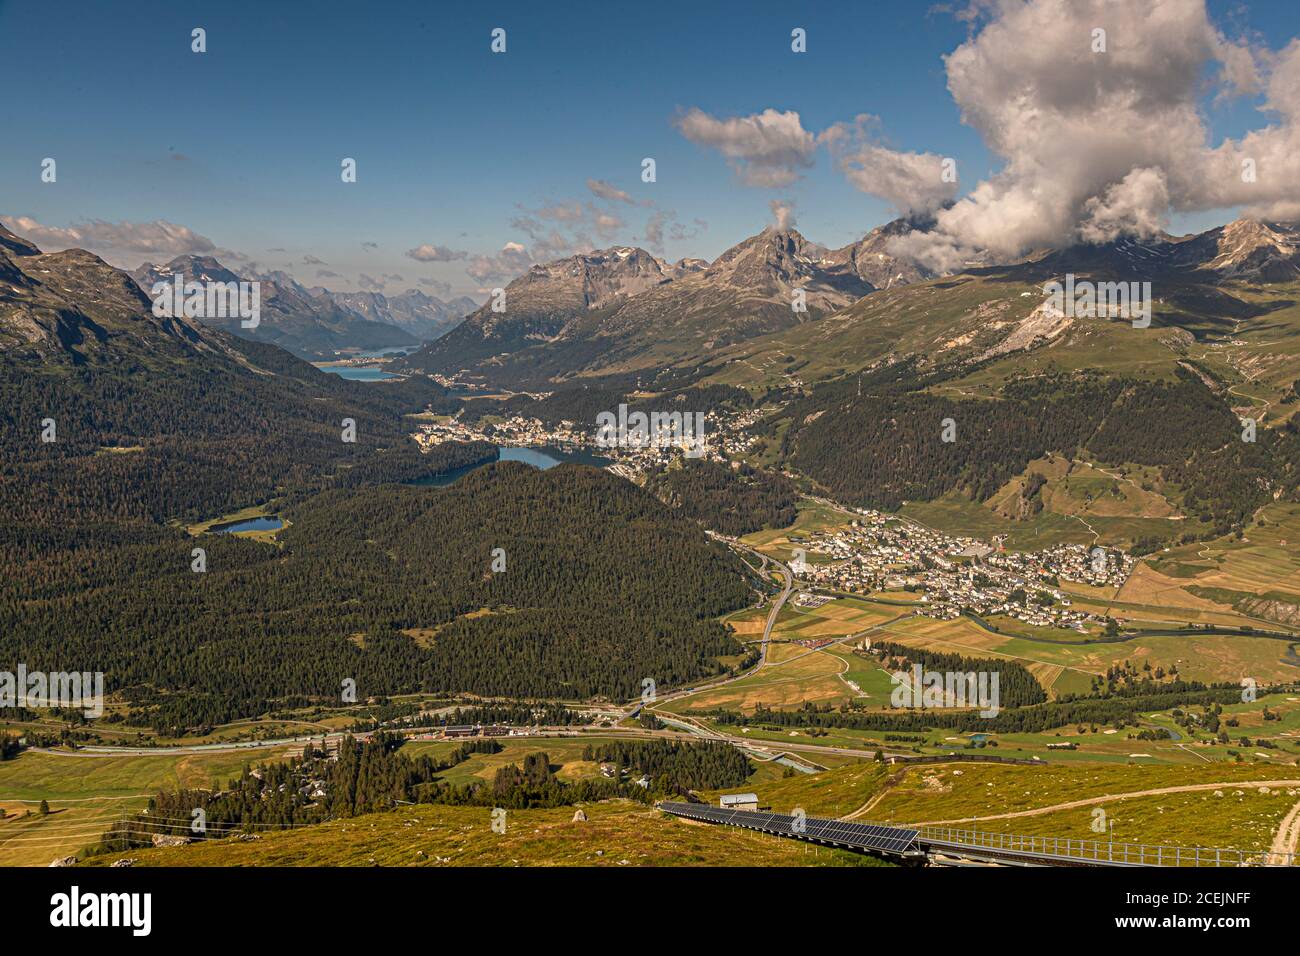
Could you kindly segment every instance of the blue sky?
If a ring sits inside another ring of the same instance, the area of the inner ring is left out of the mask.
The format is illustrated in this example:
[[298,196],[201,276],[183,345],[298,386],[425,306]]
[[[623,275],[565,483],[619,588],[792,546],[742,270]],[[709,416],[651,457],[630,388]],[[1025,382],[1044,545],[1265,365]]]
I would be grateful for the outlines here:
[[[304,283],[356,289],[358,276],[400,276],[384,286],[391,293],[429,279],[459,294],[485,285],[464,273],[470,257],[531,240],[515,223],[529,211],[581,202],[624,221],[602,244],[645,243],[645,220],[656,212],[671,213],[682,228],[661,249],[670,258],[715,255],[771,222],[770,200],[794,201],[799,230],[815,241],[838,247],[893,217],[890,203],[854,189],[823,149],[795,183],[767,189],[744,185],[718,152],[686,140],[673,121],[693,107],[720,118],[794,109],[813,133],[866,112],[879,118],[880,135],[890,147],[955,157],[965,188],[998,168],[977,132],[961,123],[940,58],[968,38],[968,24],[919,2],[561,4],[68,2],[56,4],[0,0],[0,53],[9,92],[0,102],[0,216],[24,216],[57,230],[89,221],[177,224],[264,269],[288,267]],[[1209,3],[1213,21],[1230,33],[1247,28],[1276,49],[1300,33],[1300,3],[1255,1],[1244,10],[1236,3]],[[1259,122],[1247,100],[1228,107],[1205,104],[1214,135],[1236,135]],[[404,253],[423,244],[445,246],[467,257],[444,263],[417,262]],[[628,192],[632,202],[602,201],[588,191],[589,178]],[[1174,219],[1175,232],[1216,224],[1224,215],[1205,213]],[[108,257],[121,266],[164,257],[123,248]],[[657,183],[641,183],[639,162],[648,155],[657,160]],[[58,160],[57,183],[38,181],[43,157]],[[807,29],[808,53],[791,53],[790,30]],[[357,159],[358,182],[340,182],[341,158]],[[206,28],[208,53],[191,53],[190,30]],[[488,50],[493,27],[507,29],[507,53]]]

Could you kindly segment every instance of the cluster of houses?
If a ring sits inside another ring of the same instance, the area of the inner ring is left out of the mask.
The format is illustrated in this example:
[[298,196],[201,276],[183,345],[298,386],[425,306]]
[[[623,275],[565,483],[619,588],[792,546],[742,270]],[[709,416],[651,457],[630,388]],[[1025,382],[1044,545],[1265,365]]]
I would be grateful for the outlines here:
[[[620,768],[613,764],[603,762],[600,766],[600,772],[603,777],[613,779],[617,775],[630,780],[630,772],[625,768]],[[648,789],[651,783],[651,777],[647,774],[643,774],[631,782],[644,789]]]
[[[300,796],[307,800],[316,801],[329,796],[325,779],[310,777],[299,783],[297,791]],[[258,768],[253,768],[248,771],[249,776],[260,781],[264,778],[262,771]],[[326,763],[332,763],[338,760],[337,747],[323,758]],[[278,792],[286,792],[289,788],[289,784],[281,784],[278,788]],[[269,794],[263,792],[262,799],[268,799]]]
[[[997,537],[991,545],[973,538],[947,535],[890,515],[862,508],[848,527],[831,532],[814,532],[802,539],[790,538],[797,552],[790,568],[802,579],[835,589],[861,593],[904,589],[921,592],[919,613],[938,619],[953,619],[964,613],[1007,616],[1032,625],[1085,630],[1101,618],[1075,609],[1058,584],[1063,579],[1101,587],[1122,587],[1137,561],[1119,551],[1067,544],[1032,552],[1008,552]],[[831,560],[810,563],[806,557],[810,551]],[[796,605],[814,606],[796,597]]]
[[765,405],[760,408],[752,409],[733,414],[711,413],[709,420],[711,429],[709,437],[710,445],[724,456],[735,458],[741,458],[750,452],[759,441],[759,436],[747,434],[746,429],[760,420],[772,414],[777,406]]
[[[588,437],[577,430],[571,422],[564,422],[552,427],[544,426],[539,420],[516,415],[493,426],[471,425],[460,420],[459,415],[444,422],[426,423],[421,425],[413,438],[422,446],[432,446],[448,441],[484,441],[508,445],[583,445]],[[486,427],[492,428],[490,436]]]
[[1021,573],[1028,573],[1036,567],[1048,568],[1051,576],[1099,587],[1122,587],[1136,566],[1137,560],[1122,551],[1074,544],[1062,545],[1036,552],[1000,552],[990,557],[989,564]]
[[747,452],[757,439],[744,433],[745,428],[768,412],[751,410],[733,415],[716,412],[709,412],[701,446],[692,440],[651,441],[639,446],[632,443],[601,444],[595,427],[564,420],[551,427],[534,418],[516,415],[490,426],[465,423],[458,415],[445,421],[421,424],[413,437],[420,446],[426,448],[448,441],[485,441],[507,446],[573,446],[613,460],[608,469],[633,479],[639,474],[662,469],[684,455],[689,448],[692,458],[724,461]]

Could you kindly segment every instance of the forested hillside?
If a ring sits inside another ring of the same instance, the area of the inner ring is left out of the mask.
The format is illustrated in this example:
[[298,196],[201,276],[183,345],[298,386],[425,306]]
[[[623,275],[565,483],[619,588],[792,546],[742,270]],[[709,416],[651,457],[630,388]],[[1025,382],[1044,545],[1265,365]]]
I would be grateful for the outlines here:
[[[324,491],[287,508],[277,546],[219,534],[193,539],[179,529],[123,524],[78,531],[55,527],[27,531],[5,545],[6,575],[0,589],[0,652],[36,668],[104,671],[107,690],[120,691],[139,709],[138,719],[168,730],[204,726],[296,701],[339,701],[344,679],[355,680],[358,698],[423,690],[534,697],[637,697],[647,678],[665,687],[718,672],[717,657],[736,653],[739,647],[713,618],[747,604],[752,594],[737,560],[648,494],[605,472],[569,464],[544,473],[509,461],[481,468],[446,488],[387,485]],[[191,548],[199,543],[207,550],[207,572],[191,571]],[[492,571],[496,548],[503,549],[504,571]]]
[[[932,500],[956,489],[981,502],[1034,460],[1051,451],[1074,457],[1087,454],[1105,463],[1159,466],[1166,480],[1181,489],[1183,506],[1192,518],[1184,532],[1199,537],[1233,531],[1278,488],[1293,494],[1297,482],[1295,430],[1259,431],[1256,442],[1242,441],[1242,426],[1229,407],[1194,374],[1180,368],[1173,383],[1109,377],[1088,371],[1019,378],[1004,384],[997,399],[954,399],[927,389],[941,377],[913,375],[905,364],[863,377],[860,395],[856,378],[825,385],[777,416],[792,422],[783,439],[783,454],[794,467],[824,485],[841,501],[894,511],[906,500]],[[776,419],[766,429],[775,435]]]
[[742,463],[737,467],[709,460],[684,459],[679,465],[650,476],[647,488],[683,515],[693,518],[709,528],[728,535],[739,536],[767,527],[784,528],[795,521],[798,490],[794,482],[782,475],[758,469]]
[[640,377],[628,375],[602,377],[582,385],[566,385],[540,399],[519,395],[503,401],[480,398],[466,400],[461,418],[468,422],[475,422],[486,416],[506,417],[520,415],[537,419],[550,426],[566,421],[595,430],[598,414],[616,411],[620,404],[628,404],[629,411],[658,412],[696,412],[708,415],[723,409],[739,410],[757,404],[745,390],[725,385],[677,386],[671,378],[656,379],[654,387],[659,390],[651,400],[639,393],[644,386]]
[[[451,409],[457,404],[427,378],[375,386],[324,373],[274,347],[231,338],[208,329],[246,362],[162,345],[145,354],[116,350],[100,362],[82,364],[52,360],[37,363],[0,351],[0,445],[5,452],[0,472],[0,508],[6,521],[47,524],[123,519],[199,519],[260,502],[279,492],[317,484],[322,474],[364,459],[378,448],[406,445],[414,451],[403,415],[429,407]],[[344,418],[355,422],[356,442],[343,441]],[[41,441],[42,421],[54,422],[54,442]]]
[[[647,678],[665,686],[714,673],[737,646],[714,618],[749,602],[743,566],[685,519],[621,479],[590,469],[563,467],[544,475],[524,465],[490,466],[441,489],[414,483],[497,458],[493,445],[445,444],[423,454],[411,439],[411,412],[456,410],[461,404],[424,376],[384,383],[354,382],[319,370],[274,346],[240,339],[189,320],[153,317],[147,298],[126,275],[80,249],[47,255],[5,232],[0,258],[9,281],[0,298],[0,653],[42,671],[102,671],[107,692],[130,702],[129,721],[177,734],[298,702],[341,703],[344,681],[355,682],[357,700],[422,690],[540,698],[635,697]],[[274,508],[286,525],[273,543],[183,530],[252,505]]]

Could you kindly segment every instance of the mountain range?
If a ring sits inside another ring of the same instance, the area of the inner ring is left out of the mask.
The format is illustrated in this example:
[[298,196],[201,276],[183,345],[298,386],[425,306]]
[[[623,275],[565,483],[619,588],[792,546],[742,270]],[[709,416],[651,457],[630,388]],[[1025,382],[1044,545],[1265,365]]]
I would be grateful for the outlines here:
[[[1300,229],[1295,225],[1246,218],[1191,236],[1124,237],[1109,243],[1039,251],[1012,262],[982,265],[951,276],[937,276],[889,252],[892,239],[925,223],[899,219],[873,230],[857,242],[833,251],[811,242],[794,229],[767,229],[730,248],[711,263],[695,258],[669,262],[637,247],[620,246],[535,265],[505,287],[503,312],[462,297],[447,302],[413,289],[395,296],[304,287],[284,271],[241,276],[211,256],[181,256],[161,266],[146,263],[132,273],[133,283],[86,252],[74,250],[48,255],[6,230],[0,243],[8,262],[0,274],[15,290],[30,288],[31,275],[14,269],[13,260],[41,254],[44,274],[58,274],[64,290],[95,285],[101,302],[125,313],[140,308],[139,293],[178,274],[206,281],[260,280],[262,319],[257,329],[243,330],[237,318],[202,321],[240,336],[281,346],[302,357],[321,358],[341,351],[425,346],[393,364],[394,368],[453,376],[496,385],[553,387],[571,378],[669,367],[711,369],[722,363],[737,366],[730,378],[780,382],[801,369],[826,377],[840,370],[913,355],[925,361],[985,360],[1056,340],[1075,323],[1042,311],[1041,284],[1069,273],[1118,280],[1152,280],[1156,285],[1157,325],[1178,326],[1196,338],[1268,308],[1240,290],[1300,280]],[[51,303],[38,321],[36,304],[52,293],[46,282],[19,313],[11,314],[0,336],[93,344],[97,333]],[[171,328],[193,336],[194,324],[174,320]],[[803,312],[793,306],[797,289],[803,291]]]
[[340,293],[321,287],[306,288],[285,271],[239,275],[210,256],[184,255],[159,266],[146,262],[130,274],[148,296],[155,282],[170,282],[175,274],[194,281],[260,281],[262,313],[260,324],[254,329],[243,329],[238,318],[202,320],[244,338],[276,344],[299,356],[314,359],[334,357],[340,351],[411,347],[440,335],[477,306],[471,298],[461,297],[447,302],[413,289],[391,298],[375,292]]
[[[505,287],[503,312],[485,305],[444,336],[398,361],[397,367],[503,386],[553,387],[573,377],[624,373],[665,367],[704,368],[727,362],[792,365],[825,364],[827,374],[884,357],[956,350],[973,358],[1020,351],[1062,328],[1039,310],[1043,282],[1068,273],[1115,281],[1160,280],[1157,309],[1164,305],[1168,323],[1179,324],[1176,313],[1197,326],[1248,315],[1257,307],[1227,291],[1235,285],[1284,282],[1300,277],[1300,232],[1295,225],[1242,219],[1197,235],[1121,238],[1109,243],[1039,251],[1006,263],[985,259],[956,275],[938,276],[889,252],[892,239],[926,224],[899,219],[873,230],[860,241],[832,251],[814,244],[792,229],[768,229],[730,248],[710,264],[697,259],[671,264],[635,247],[615,247],[537,265]],[[805,290],[806,312],[791,308],[795,289]],[[975,287],[982,289],[977,301],[968,301]]]
[[478,307],[478,302],[467,296],[461,296],[445,301],[415,289],[409,289],[399,295],[387,296],[378,292],[333,292],[322,287],[312,287],[308,290],[313,296],[327,298],[339,307],[356,313],[371,321],[399,327],[419,339],[427,341],[440,337]]
[[[430,380],[415,376],[375,387],[322,371],[270,343],[253,341],[189,318],[154,315],[152,302],[129,274],[78,248],[48,254],[0,226],[0,442],[6,462],[0,473],[0,509],[13,523],[64,527],[83,522],[196,517],[257,504],[289,486],[304,484],[362,461],[417,468],[424,459],[410,441],[406,414],[434,407],[453,411],[458,404]],[[354,422],[356,442],[339,440],[344,418]],[[395,450],[371,461],[376,450]]]
[[80,367],[109,352],[117,339],[154,352],[166,341],[205,351],[224,351],[224,343],[206,335],[193,321],[183,318],[156,318],[151,314],[151,302],[128,274],[110,266],[89,252],[75,248],[48,254],[0,225],[0,278],[6,287],[0,289],[0,352],[9,355],[31,355],[40,360],[66,358]]
[[[710,264],[697,259],[669,263],[638,247],[617,247],[537,265],[505,287],[504,310],[495,312],[492,301],[474,312],[441,341],[432,343],[400,364],[410,369],[452,375],[467,369],[494,380],[537,379],[592,368],[612,369],[705,358],[715,349],[819,318],[852,303],[877,287],[863,275],[893,274],[892,263],[882,265],[851,246],[832,252],[810,242],[795,229],[768,229],[730,248]],[[804,296],[796,305],[796,289]]]

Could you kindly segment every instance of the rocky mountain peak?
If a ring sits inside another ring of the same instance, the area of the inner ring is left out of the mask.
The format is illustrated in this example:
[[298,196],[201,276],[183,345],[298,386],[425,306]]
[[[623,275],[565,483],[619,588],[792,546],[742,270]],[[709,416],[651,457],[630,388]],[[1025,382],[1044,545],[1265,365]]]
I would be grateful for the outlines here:
[[508,299],[514,294],[524,296],[523,306],[528,309],[531,300],[539,298],[567,303],[569,308],[599,308],[621,296],[635,295],[673,278],[673,270],[664,262],[641,248],[624,246],[576,254],[553,262],[536,264],[506,287]]
[[41,250],[31,242],[18,236],[7,229],[4,225],[0,223],[0,248],[6,251],[9,255],[21,257],[41,254]]
[[828,264],[844,268],[878,288],[885,289],[933,278],[934,273],[909,259],[898,258],[889,247],[895,239],[914,230],[927,228],[930,222],[913,218],[900,218],[874,228],[861,239],[838,249],[828,252],[826,258]]
[[157,266],[147,261],[131,273],[141,287],[147,291],[155,282],[168,281],[175,275],[180,275],[188,281],[238,282],[242,278],[211,256],[184,255],[175,257],[164,265]]

